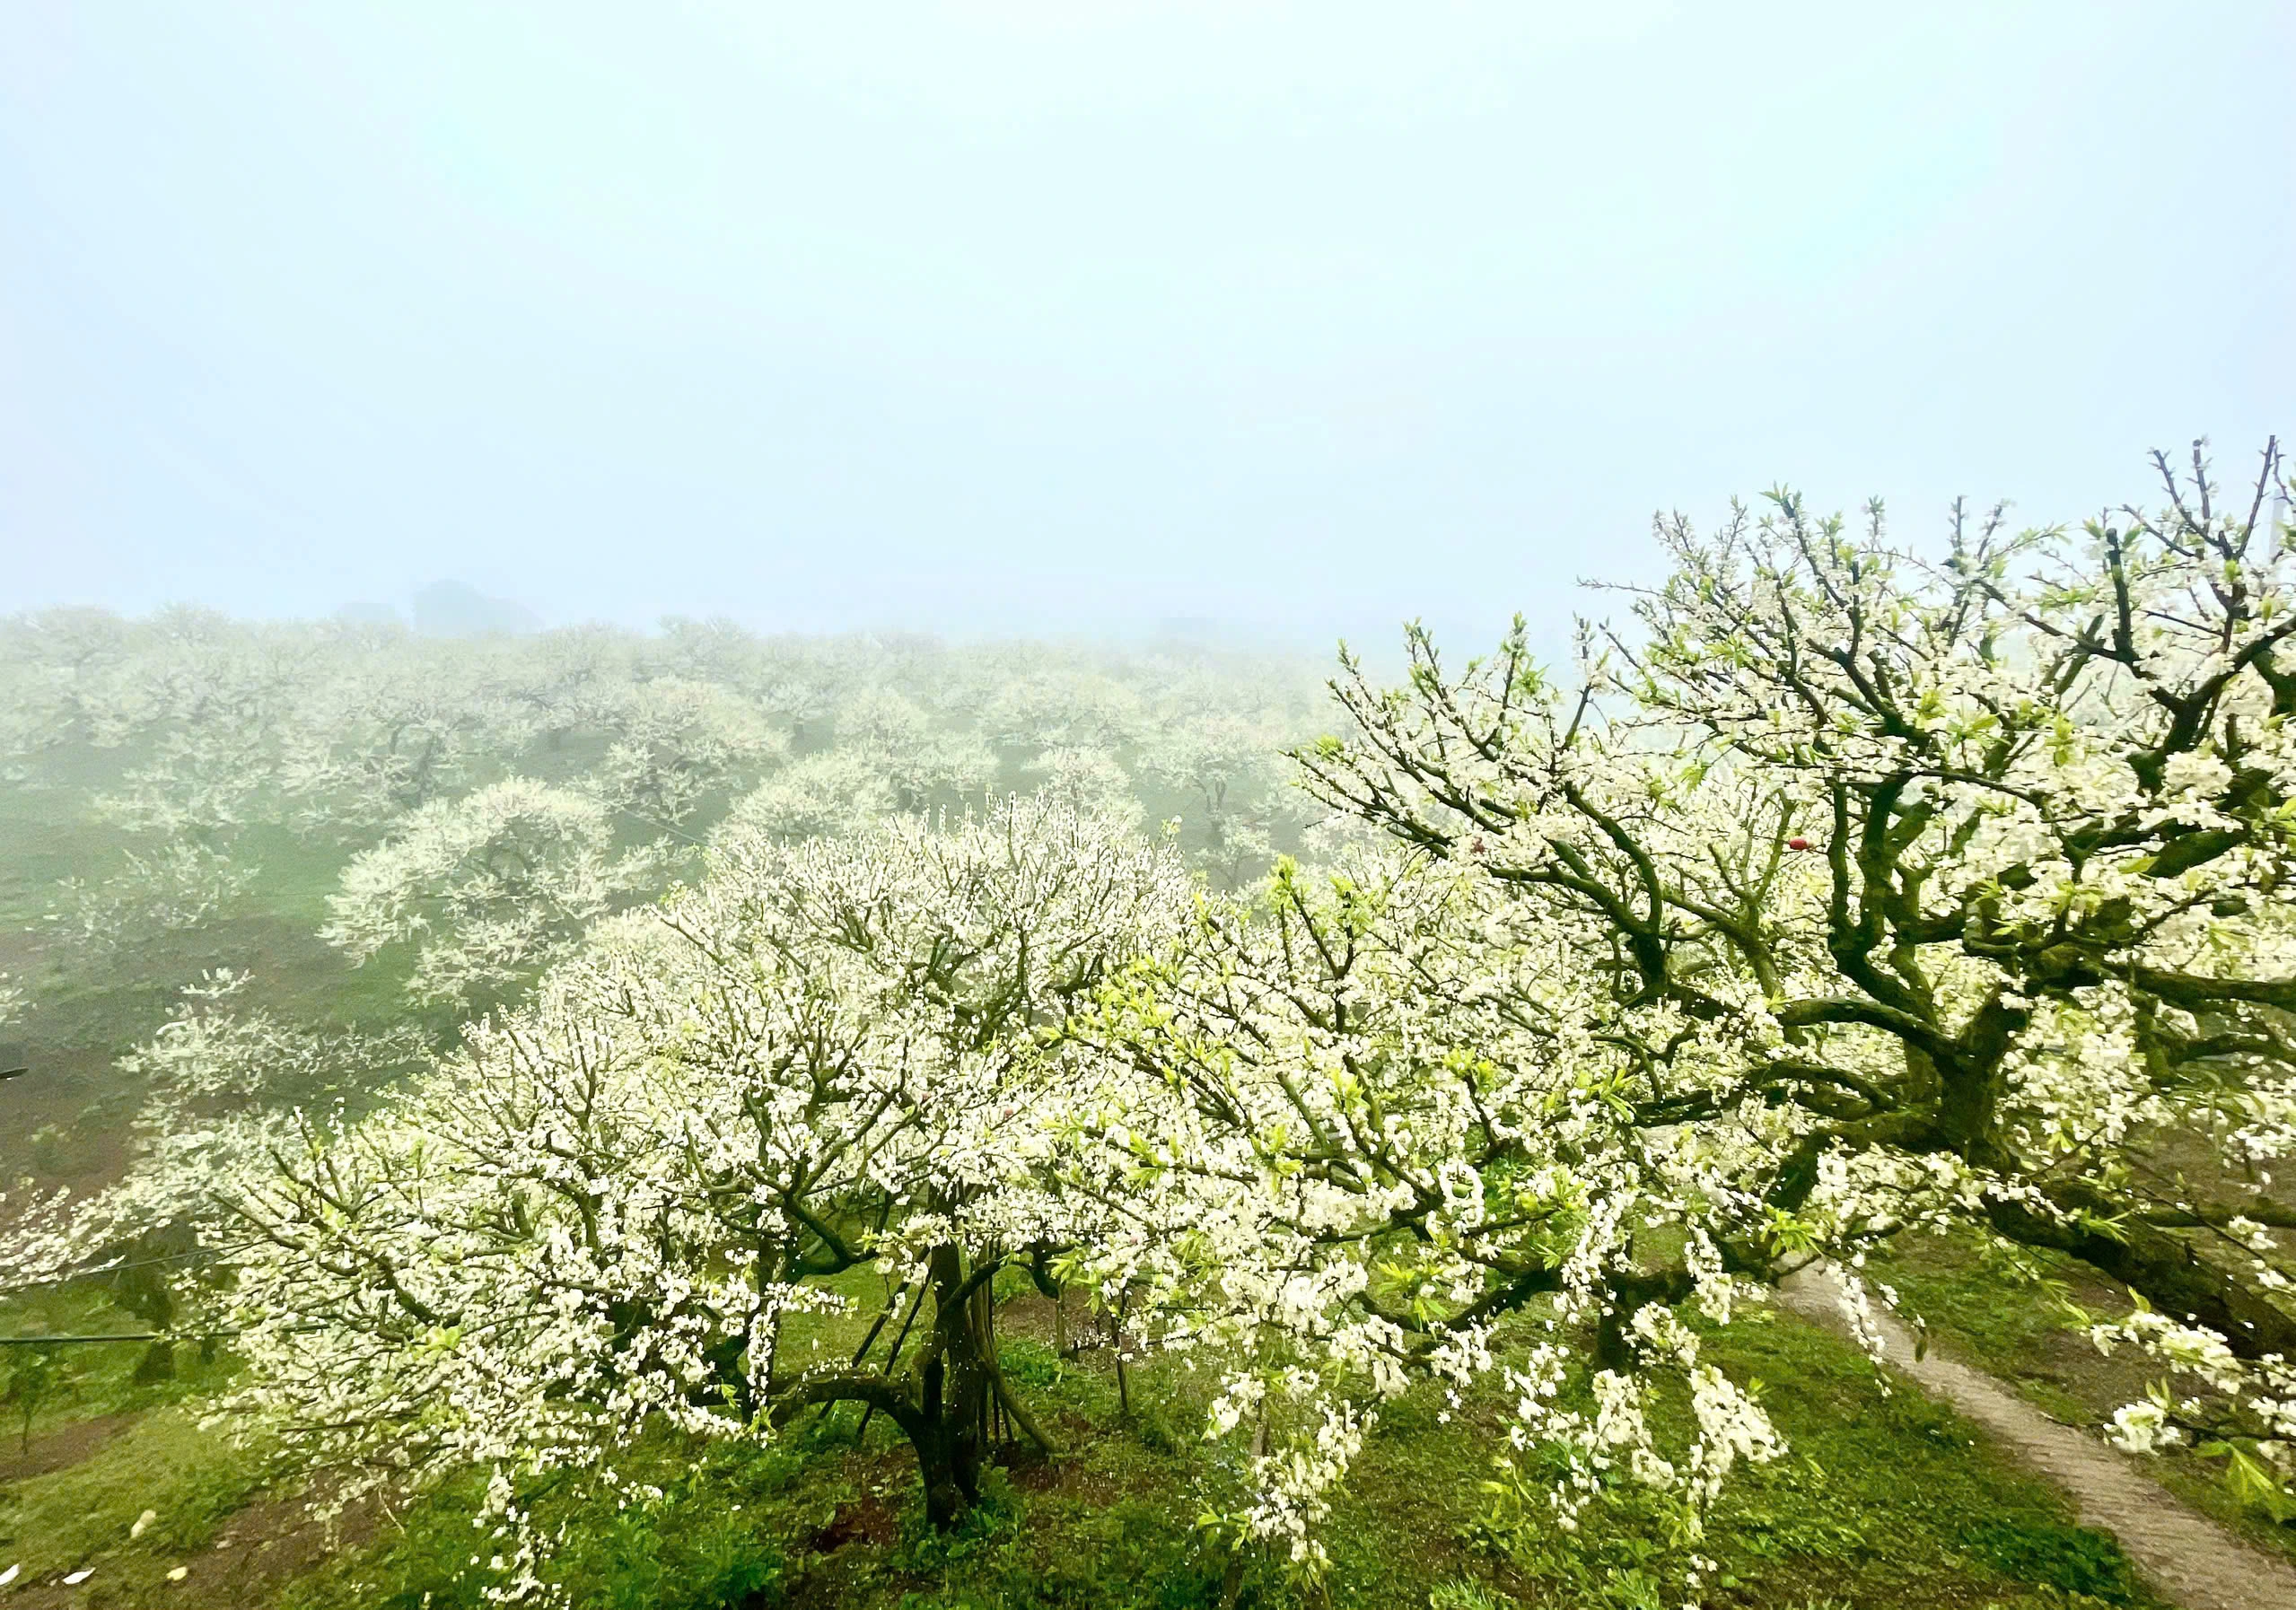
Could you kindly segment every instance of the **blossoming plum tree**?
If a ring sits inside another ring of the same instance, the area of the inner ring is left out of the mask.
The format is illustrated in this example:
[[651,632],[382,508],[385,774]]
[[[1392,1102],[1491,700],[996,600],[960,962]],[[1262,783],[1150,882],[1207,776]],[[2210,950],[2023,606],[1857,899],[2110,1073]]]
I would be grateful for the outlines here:
[[893,790],[881,770],[868,758],[842,749],[813,754],[784,768],[737,801],[717,831],[726,837],[760,836],[784,844],[858,830],[896,811]]
[[285,745],[293,725],[294,689],[310,677],[317,657],[312,644],[290,628],[242,627],[213,612],[173,607],[161,611],[129,636],[135,648],[101,680],[89,735],[101,746],[123,748],[137,757],[117,789],[99,797],[101,813],[129,830],[201,838],[215,844],[276,809]]
[[363,963],[391,944],[418,942],[417,960],[407,990],[417,1002],[463,1004],[496,998],[505,986],[571,951],[587,924],[660,877],[663,860],[656,848],[616,853],[611,811],[596,799],[513,777],[456,799],[439,799],[408,814],[396,836],[355,857],[345,869],[321,936]]
[[[1845,1258],[1910,1224],[1959,1225],[2083,1260],[2167,1317],[2119,1330],[2178,1365],[2204,1354],[2237,1409],[2247,1456],[2286,1482],[2296,1468],[2289,1409],[2296,1315],[2285,1299],[2293,1212],[2269,1169],[2296,1142],[2296,918],[2286,897],[2296,801],[2296,558],[2288,528],[2268,518],[2287,483],[2273,449],[2251,494],[2228,504],[2196,449],[2188,471],[2160,460],[2167,507],[2104,515],[2078,534],[1957,519],[1946,553],[1927,562],[1889,543],[1877,508],[1859,532],[1782,493],[1706,537],[1677,517],[1659,522],[1675,573],[1634,600],[1638,631],[1588,636],[1582,684],[1564,691],[1532,667],[1520,626],[1496,655],[1450,675],[1416,632],[1407,687],[1381,691],[1348,664],[1338,690],[1360,735],[1302,755],[1314,792],[1583,941],[1575,954],[1599,986],[1579,990],[1567,1030],[1622,1057],[1612,1098],[1656,1148],[1693,1134],[1748,1234],[1715,1240],[1725,1266],[1757,1267],[1775,1248],[1823,1247]],[[2165,1397],[2157,1423],[2204,1418],[2200,1402]],[[2178,1159],[2178,1137],[2200,1137],[2201,1157]]]
[[592,792],[618,811],[645,824],[671,827],[688,820],[706,794],[732,788],[786,757],[787,743],[760,707],[714,684],[658,677],[621,689],[597,718],[609,738],[608,750],[588,782]]
[[1042,787],[1078,809],[1108,816],[1129,825],[1136,825],[1143,812],[1133,781],[1117,758],[1106,749],[1089,748],[1055,748],[1036,755],[1028,771],[1045,779]]
[[[1678,1493],[1692,1522],[1738,1458],[1769,1458],[1778,1443],[1759,1407],[1699,1357],[1696,1334],[1652,1300],[1666,1283],[1650,1266],[1652,1231],[1684,1245],[1676,1263],[1711,1314],[1726,1317],[1740,1292],[1722,1246],[1758,1230],[1758,1216],[1696,1130],[1656,1133],[1637,1119],[1635,1051],[1606,1030],[1608,979],[1582,958],[1608,949],[1599,917],[1531,912],[1478,873],[1415,850],[1357,851],[1319,879],[1284,862],[1258,901],[1208,901],[1188,941],[1139,968],[1077,1032],[1114,1052],[1076,1119],[1076,1178],[1126,1208],[1132,1229],[1077,1259],[1100,1287],[1134,1292],[1161,1348],[1201,1355],[1222,1374],[1213,1432],[1248,1435],[1247,1481],[1221,1513],[1238,1536],[1274,1544],[1311,1571],[1322,1558],[1316,1529],[1380,1400],[1432,1376],[1459,1389],[1503,1368],[1518,1400],[1512,1444],[1567,1449],[1573,1479],[1548,1492],[1565,1525],[1587,1496],[1621,1476]],[[1643,1411],[1648,1384],[1664,1367],[1689,1380],[1696,1431],[1681,1446],[1662,1447]],[[1735,1056],[1735,1044],[1679,1021],[1674,1050],[1685,1067]],[[1587,1335],[1596,1339],[1593,1411],[1567,1393]],[[1537,1300],[1541,1317],[1526,1356],[1498,1328]]]
[[891,792],[896,808],[905,811],[921,810],[951,801],[977,800],[996,770],[995,756],[976,734],[951,731],[927,710],[893,687],[879,687],[863,690],[839,706],[836,719],[838,747],[877,771]]
[[55,892],[57,909],[45,914],[43,930],[85,959],[110,959],[129,948],[215,920],[242,897],[257,874],[254,867],[232,861],[197,838],[170,838],[150,853],[123,852],[124,869],[95,881],[73,876],[61,880]]
[[[101,1273],[164,1245],[179,1273],[236,1239],[232,1203],[251,1172],[266,1168],[268,1151],[299,1128],[294,1111],[366,1099],[424,1060],[422,1037],[407,1025],[374,1033],[294,1023],[243,1002],[250,975],[218,969],[183,989],[168,1019],[151,1038],[118,1059],[116,1069],[142,1098],[128,1133],[127,1166],[121,1176],[87,1192],[59,1190],[19,1202],[0,1245],[0,1285],[13,1287]],[[149,1275],[136,1283],[148,1299],[146,1317],[175,1319],[180,1326],[217,1318],[216,1291]]]
[[[759,835],[722,837],[700,886],[609,923],[519,1011],[467,1030],[465,1047],[402,1099],[355,1125],[308,1125],[276,1172],[249,1177],[239,1212],[263,1246],[239,1275],[241,1346],[255,1368],[250,1405],[313,1455],[419,1477],[478,1462],[500,1468],[499,1506],[511,1507],[518,1472],[556,1467],[610,1480],[620,1443],[662,1422],[709,1437],[762,1438],[803,1404],[856,1399],[888,1415],[916,1448],[931,1518],[944,1524],[976,1496],[991,1402],[1033,1431],[996,1367],[993,1280],[1106,1234],[1104,1210],[1052,1188],[1041,1127],[1023,1120],[1058,1100],[1087,1051],[1043,1042],[1074,1002],[1178,923],[1193,891],[1171,854],[1051,801],[1021,801],[948,827],[906,818],[847,839],[784,845]],[[780,1341],[788,1315],[841,1302],[820,1282],[869,1262],[897,1274],[924,1312],[920,1337],[898,1369],[788,1356]]]
[[[1406,684],[1385,688],[1345,656],[1336,687],[1345,731],[1296,755],[1306,793],[1336,814],[1323,861],[1235,895],[1205,893],[1117,807],[1141,774],[1202,801],[1205,862],[1240,883],[1293,826],[1262,751],[1286,719],[1271,700],[1170,684],[1077,708],[997,696],[993,676],[934,692],[931,645],[853,641],[818,656],[714,628],[673,643],[653,739],[568,790],[513,778],[460,798],[462,739],[517,704],[511,648],[465,666],[406,772],[381,704],[344,717],[346,798],[414,809],[346,871],[329,935],[357,956],[412,941],[426,998],[468,1002],[553,962],[533,1000],[467,1030],[462,1046],[372,1115],[278,1117],[201,1188],[259,1240],[234,1288],[253,1409],[305,1452],[420,1479],[473,1462],[499,1468],[494,1506],[515,1530],[519,1474],[562,1467],[610,1483],[627,1439],[663,1422],[706,1437],[764,1437],[805,1404],[865,1401],[908,1435],[935,1522],[973,1496],[993,1404],[1031,1425],[997,1368],[997,1273],[1085,1283],[1133,1315],[1132,1335],[1215,1371],[1212,1433],[1242,1445],[1218,1518],[1312,1569],[1329,1496],[1381,1401],[1431,1376],[1456,1392],[1497,1371],[1515,1399],[1508,1453],[1560,1453],[1559,1481],[1519,1457],[1512,1487],[1568,1521],[1589,1493],[1626,1481],[1678,1494],[1692,1523],[1732,1467],[1779,1446],[1757,1404],[1704,1359],[1688,1301],[1719,1322],[1794,1257],[1845,1262],[1910,1227],[1956,1227],[2082,1260],[2143,1299],[2137,1316],[2096,1331],[2182,1374],[2115,1421],[2129,1447],[2209,1438],[2252,1489],[2290,1502],[2296,1450],[2295,1205],[2271,1170],[2296,1142],[2296,938],[2286,882],[2296,822],[2296,568],[2271,451],[2253,494],[2228,506],[2202,463],[2162,470],[2167,506],[2038,532],[1966,518],[1928,557],[1778,495],[1710,533],[1661,521],[1672,570],[1617,631],[1588,629],[1572,682],[1534,667],[1524,630],[1454,672],[1415,630]],[[617,856],[607,797],[677,816],[778,747],[687,767],[681,748],[747,728],[762,707],[805,753],[717,827],[699,886],[619,917],[659,863]],[[786,1320],[837,1300],[824,1282],[868,1262],[899,1278],[924,1328],[905,1365],[789,1357]],[[920,815],[1033,755],[1055,787],[953,827]],[[620,652],[551,711],[614,741]],[[227,1064],[290,1053],[222,1020],[171,1031]],[[1647,1412],[1659,1390],[1680,1395],[1687,1420]]]
[[393,827],[402,816],[461,794],[532,736],[539,711],[513,697],[519,668],[513,647],[493,639],[437,643],[388,631],[340,642],[324,677],[314,678],[297,703],[284,771],[304,827],[341,832]]
[[133,651],[129,624],[107,611],[83,608],[48,608],[14,617],[0,648],[0,761],[12,777],[22,774],[23,757],[67,743],[95,741],[108,735],[109,715],[118,698],[115,691]]

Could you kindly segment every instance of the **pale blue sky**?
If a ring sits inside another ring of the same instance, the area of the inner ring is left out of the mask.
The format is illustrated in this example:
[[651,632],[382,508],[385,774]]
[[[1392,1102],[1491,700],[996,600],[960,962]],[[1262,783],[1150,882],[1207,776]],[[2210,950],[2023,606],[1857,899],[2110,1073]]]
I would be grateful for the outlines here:
[[1479,634],[1515,608],[1559,622],[1575,576],[1643,571],[1653,506],[1713,512],[1728,494],[1787,478],[1842,504],[1880,492],[1907,532],[1932,531],[1951,494],[2013,497],[2036,520],[2143,493],[2144,450],[2207,433],[2239,468],[2265,432],[2296,425],[2296,8],[2287,4],[295,4],[13,0],[0,35],[0,607],[199,599],[250,614],[315,613],[451,575],[515,595],[552,620],[725,611],[762,626],[1087,631],[1188,614],[1328,639],[1416,614]]

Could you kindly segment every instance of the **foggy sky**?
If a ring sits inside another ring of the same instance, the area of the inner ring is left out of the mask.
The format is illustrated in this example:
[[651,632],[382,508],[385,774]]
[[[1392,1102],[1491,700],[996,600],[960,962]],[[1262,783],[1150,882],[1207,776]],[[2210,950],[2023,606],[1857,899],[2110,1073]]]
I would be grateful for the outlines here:
[[2267,431],[2296,426],[2296,6],[2258,4],[1857,6],[983,4],[964,6],[88,4],[13,0],[0,66],[0,604],[201,602],[250,614],[315,614],[456,576],[561,621],[724,612],[763,628],[1094,631],[1193,616],[1313,637],[1383,632],[1407,614],[1483,634],[1515,608],[1559,623],[1577,576],[1646,574],[1649,515],[1791,480],[1833,505],[1884,494],[1901,532],[1928,534],[1957,491],[2055,520],[2145,493],[2144,450],[2207,433],[2237,474]]

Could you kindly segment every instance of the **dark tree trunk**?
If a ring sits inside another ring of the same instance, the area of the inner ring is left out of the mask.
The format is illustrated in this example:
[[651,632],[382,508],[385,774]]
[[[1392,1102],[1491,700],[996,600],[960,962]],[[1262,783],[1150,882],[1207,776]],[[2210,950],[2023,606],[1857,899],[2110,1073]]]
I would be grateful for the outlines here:
[[944,1245],[928,1256],[926,1284],[934,1305],[930,1334],[914,1390],[885,1374],[819,1377],[795,1382],[777,1398],[772,1412],[777,1424],[810,1404],[857,1400],[889,1415],[908,1439],[917,1461],[928,1521],[938,1530],[956,1524],[979,1498],[981,1468],[988,1453],[991,1405],[1002,1400],[1012,1422],[1049,1452],[1050,1444],[1012,1402],[997,1372],[990,1322],[984,1317],[992,1297],[985,1271],[968,1271],[959,1248]]
[[1605,1285],[1605,1306],[1597,1321],[1595,1360],[1598,1368],[1621,1373],[1630,1370],[1637,1361],[1631,1334],[1634,1318],[1643,1308],[1653,1303],[1670,1305],[1686,1299],[1694,1288],[1687,1270],[1616,1273]]
[[974,1306],[965,1290],[966,1273],[960,1254],[952,1245],[933,1250],[929,1261],[929,1279],[935,1303],[933,1348],[924,1370],[922,1408],[928,1436],[917,1444],[926,1492],[928,1520],[938,1528],[952,1524],[979,1496],[979,1472],[986,1454],[986,1425],[993,1380]]
[[1632,1369],[1635,1360],[1629,1338],[1629,1325],[1634,1314],[1620,1306],[1618,1297],[1614,1293],[1610,1303],[1604,1308],[1598,1319],[1594,1360],[1598,1369],[1624,1373]]
[[919,1463],[928,1524],[936,1530],[946,1530],[957,1523],[978,1497],[977,1459],[968,1469],[945,1427],[912,1439]]

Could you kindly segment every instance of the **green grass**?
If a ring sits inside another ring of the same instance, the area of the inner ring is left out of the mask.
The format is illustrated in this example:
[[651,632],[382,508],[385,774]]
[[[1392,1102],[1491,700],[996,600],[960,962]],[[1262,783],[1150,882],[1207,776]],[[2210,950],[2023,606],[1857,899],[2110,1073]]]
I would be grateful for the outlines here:
[[2121,1313],[2128,1306],[2073,1261],[2048,1252],[2019,1252],[2013,1258],[1962,1240],[1917,1235],[1878,1250],[1869,1258],[1868,1278],[1890,1284],[1899,1294],[1901,1313],[1924,1320],[1934,1334],[2012,1384],[2038,1406],[2072,1424],[2097,1418],[2063,1374],[2046,1362],[2063,1354],[2076,1318],[2076,1303]]
[[[85,1602],[92,1606],[154,1604],[173,1561],[211,1547],[217,1533],[259,1490],[255,1461],[216,1432],[202,1431],[190,1413],[179,1407],[153,1413],[69,1469],[0,1486],[0,1562],[19,1565],[26,1586],[85,1567],[95,1569]],[[136,1523],[147,1510],[153,1519],[136,1536]]]
[[[1959,1239],[1909,1236],[1871,1261],[1868,1275],[1895,1286],[1905,1311],[1923,1317],[1940,1343],[1997,1377],[2052,1416],[2077,1428],[2099,1427],[2116,1406],[2141,1397],[2145,1381],[2160,1372],[2126,1349],[2106,1360],[2074,1333],[2078,1312],[2116,1317],[2131,1306],[2124,1293],[2074,1261],[2046,1252],[2020,1253],[2012,1265]],[[2222,1465],[2181,1449],[2148,1460],[2143,1469],[2167,1490],[2250,1541],[2296,1558],[2296,1526],[2274,1523],[2232,1492]]]
[[[158,1350],[141,1343],[48,1348],[0,1347],[0,1457],[19,1453],[24,1442],[63,1425],[105,1415],[140,1413],[212,1393],[228,1378],[232,1361],[218,1350],[186,1341]],[[35,1290],[0,1301],[0,1334],[13,1336],[108,1334],[143,1332],[151,1326],[146,1316],[121,1308],[97,1282],[79,1282],[68,1287]]]
[[[1669,1589],[1693,1547],[1718,1563],[1709,1602],[1724,1606],[1791,1606],[1840,1602],[1862,1606],[2033,1606],[2087,1603],[2152,1605],[2111,1537],[2079,1528],[2063,1499],[1985,1445],[1957,1415],[1902,1387],[1884,1396],[1869,1361],[1844,1342],[1792,1317],[1757,1312],[1708,1337],[1704,1356],[1738,1379],[1763,1381],[1762,1401],[1790,1445],[1783,1459],[1737,1473],[1695,1544],[1672,1532],[1669,1505],[1641,1494],[1588,1509],[1577,1534],[1559,1531],[1540,1512],[1495,1511],[1484,1534],[1530,1585],[1517,1595],[1523,1605],[1651,1610],[1679,1601]],[[1654,1423],[1681,1425],[1687,1412],[1678,1401],[1653,1416]]]
[[[1205,1456],[1194,1430],[1207,1383],[1170,1360],[1136,1369],[1131,1421],[1118,1413],[1114,1382],[1098,1361],[1065,1362],[1034,1339],[1012,1337],[1008,1369],[1065,1444],[1060,1460],[993,1473],[986,1502],[951,1536],[925,1532],[907,1448],[881,1424],[856,1445],[851,1412],[805,1426],[776,1449],[652,1448],[642,1461],[664,1496],[625,1510],[537,1504],[537,1516],[574,1540],[550,1570],[579,1606],[852,1607],[855,1610],[1170,1610],[1219,1605],[1231,1585],[1231,1556],[1195,1525]],[[2077,1527],[2058,1497],[1975,1443],[1966,1424],[1912,1394],[1880,1395],[1870,1365],[1850,1347],[1792,1318],[1762,1318],[1711,1338],[1711,1355],[1739,1375],[1758,1375],[1794,1450],[1777,1465],[1740,1474],[1702,1546],[1722,1564],[1710,1603],[1751,1610],[1796,1610],[1833,1602],[1880,1610],[2064,1610],[2082,1605],[2153,1606],[2110,1538]],[[1506,1411],[1503,1392],[1471,1395],[1457,1424],[1440,1423],[1431,1392],[1389,1405],[1326,1529],[1333,1567],[1319,1588],[1293,1583],[1263,1560],[1251,1559],[1231,1581],[1239,1606],[1441,1606],[1442,1610],[1647,1610],[1680,1602],[1673,1583],[1684,1553],[1661,1504],[1634,1498],[1589,1510],[1579,1534],[1497,1513],[1485,1487],[1490,1427]],[[425,1498],[403,1517],[406,1531],[298,1582],[281,1603],[295,1610],[350,1610],[351,1606],[478,1610],[485,1573],[472,1569],[474,1486]]]
[[1955,1414],[1902,1386],[1882,1396],[1869,1361],[1845,1342],[1787,1317],[1772,1317],[1769,1323],[1733,1327],[1711,1338],[1707,1355],[1740,1380],[1755,1377],[1771,1383],[1763,1400],[1792,1447],[1785,1460],[1748,1474],[1725,1498],[1713,1521],[1713,1551],[1750,1603],[1793,1603],[1796,1596],[1845,1597],[1856,1604],[1961,1604],[1991,1574],[1985,1602],[2049,1604],[2109,1581],[2112,1603],[2150,1604],[2116,1544],[2101,1534],[2081,1531],[2064,1497],[2014,1466]]
[[[1040,1339],[1049,1318],[1038,1301],[1009,1306],[1006,1371],[1062,1445],[1061,1457],[991,1472],[986,1502],[951,1536],[925,1530],[910,1452],[881,1418],[858,1440],[854,1408],[802,1421],[771,1449],[656,1440],[632,1465],[662,1495],[627,1506],[539,1491],[533,1511],[562,1540],[546,1571],[577,1606],[885,1610],[1180,1610],[1232,1601],[1240,1607],[1438,1606],[1446,1610],[1650,1610],[1676,1604],[1687,1548],[1666,1503],[1634,1495],[1588,1510],[1576,1534],[1498,1505],[1484,1481],[1509,1404],[1502,1384],[1486,1381],[1446,1424],[1431,1389],[1386,1405],[1323,1533],[1333,1557],[1328,1579],[1308,1588],[1257,1556],[1239,1563],[1196,1524],[1205,1480],[1218,1477],[1197,1432],[1210,1378],[1168,1359],[1135,1368],[1127,1417],[1103,1354],[1063,1359]],[[2066,1610],[2081,1606],[2151,1606],[2112,1540],[2076,1527],[2060,1498],[1977,1443],[1964,1422],[1909,1391],[1883,1396],[1869,1361],[1827,1332],[1757,1309],[1707,1339],[1707,1356],[1741,1380],[1756,1378],[1792,1451],[1776,1465],[1740,1472],[1697,1546],[1720,1563],[1707,1599],[1720,1610],[1795,1610],[1851,1604],[1867,1610]],[[177,1381],[136,1385],[131,1349],[92,1349],[74,1403],[45,1419],[145,1409],[144,1417],[74,1468],[15,1483],[0,1494],[0,1565],[21,1563],[27,1583],[91,1566],[90,1605],[281,1606],[285,1610],[482,1610],[495,1540],[472,1529],[480,1483],[475,1477],[431,1492],[280,1582],[215,1571],[178,1586],[169,1570],[212,1567],[216,1538],[294,1525],[292,1505],[265,1504],[256,1460],[167,1403],[215,1386],[223,1365],[199,1367],[188,1348]],[[858,1271],[838,1282],[855,1307],[792,1332],[792,1353],[848,1356],[883,1298],[878,1277]],[[42,1296],[37,1322],[53,1327],[107,1324],[101,1293],[83,1288]],[[1678,1429],[1683,1405],[1661,1403],[1660,1424]]]
[[[548,1569],[578,1606],[855,1607],[859,1610],[1043,1610],[1089,1606],[1157,1610],[1234,1602],[1253,1606],[1441,1605],[1459,1610],[1650,1610],[1668,1598],[1687,1553],[1664,1504],[1634,1497],[1590,1510],[1576,1535],[1497,1509],[1483,1481],[1508,1404],[1497,1382],[1470,1395],[1451,1424],[1429,1390],[1387,1405],[1324,1533],[1333,1558],[1328,1580],[1310,1592],[1258,1559],[1232,1576],[1231,1557],[1195,1524],[1209,1466],[1197,1431],[1209,1378],[1168,1359],[1135,1369],[1127,1418],[1103,1357],[1061,1358],[1039,1339],[1049,1317],[1027,1299],[1011,1306],[1006,1370],[1064,1447],[1059,1460],[992,1473],[988,1499],[955,1536],[925,1530],[909,1450],[881,1419],[857,1442],[853,1408],[801,1422],[778,1448],[692,1447],[666,1439],[644,1450],[635,1471],[662,1496],[626,1508],[539,1493],[535,1513],[564,1539]],[[1831,1602],[1886,1610],[2059,1610],[2080,1605],[2150,1606],[2110,1539],[2076,1528],[2059,1498],[1976,1443],[1967,1425],[1910,1391],[1884,1396],[1862,1354],[1793,1317],[1757,1311],[1707,1339],[1708,1356],[1740,1379],[1757,1379],[1792,1451],[1779,1464],[1740,1473],[1699,1547],[1721,1563],[1710,1602],[1743,1610],[1794,1610]],[[30,1581],[92,1564],[91,1604],[142,1604],[175,1562],[195,1563],[260,1487],[249,1456],[162,1406],[73,1469],[16,1483],[0,1500],[0,1563],[22,1563]],[[275,1603],[294,1610],[480,1610],[493,1541],[472,1532],[476,1479],[416,1499],[382,1532],[250,1600],[235,1577],[204,1596],[168,1584],[168,1604]],[[137,1385],[128,1348],[87,1350],[74,1397],[42,1422],[159,1405],[215,1386],[223,1366],[200,1367],[188,1347],[177,1381]],[[849,1355],[883,1298],[878,1277],[858,1271],[840,1281],[854,1308],[792,1331],[792,1354]],[[84,1286],[18,1302],[9,1322],[57,1329],[121,1322]],[[2028,1333],[2011,1303],[1992,1315],[2000,1345]],[[159,1517],[139,1539],[127,1535],[145,1509]]]
[[227,851],[234,863],[259,869],[255,883],[226,914],[200,930],[154,934],[97,958],[61,942],[44,919],[58,906],[58,883],[70,875],[98,882],[126,869],[125,852],[153,847],[148,838],[122,832],[93,813],[89,794],[112,785],[133,757],[118,751],[89,750],[45,757],[42,785],[0,783],[0,964],[35,993],[28,1036],[42,1046],[97,1047],[116,1054],[147,1036],[164,1018],[178,989],[211,967],[231,967],[256,976],[250,1003],[310,1021],[381,1027],[408,1015],[401,991],[411,962],[393,954],[357,969],[317,936],[327,917],[326,900],[354,848],[327,834],[300,835],[278,826],[253,825],[238,834]]

